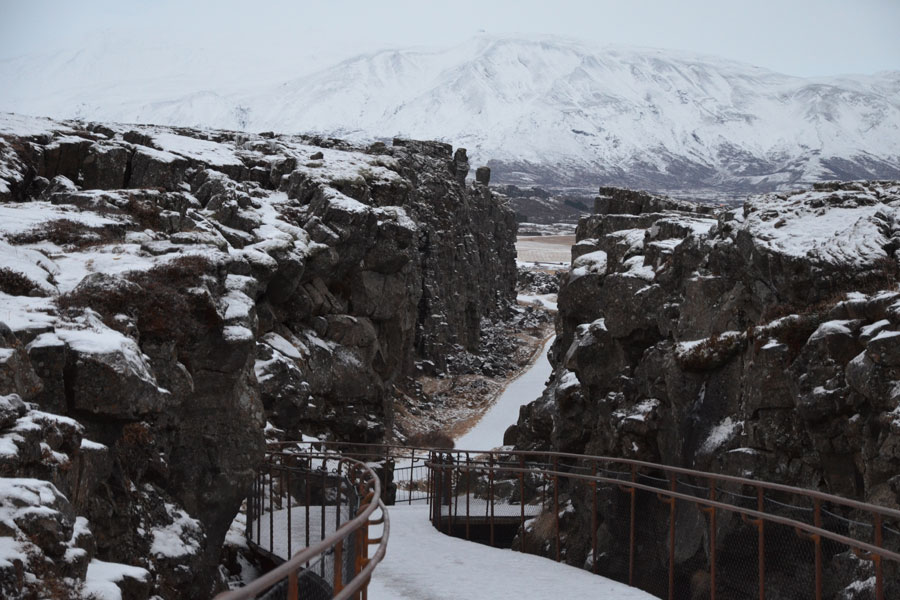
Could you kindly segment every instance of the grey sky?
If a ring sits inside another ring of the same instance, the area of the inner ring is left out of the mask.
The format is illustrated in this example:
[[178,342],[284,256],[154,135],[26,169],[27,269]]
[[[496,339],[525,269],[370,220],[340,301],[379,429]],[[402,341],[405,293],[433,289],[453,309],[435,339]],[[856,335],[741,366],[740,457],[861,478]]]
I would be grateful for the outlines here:
[[115,30],[126,38],[151,43],[196,45],[208,52],[284,53],[319,54],[323,59],[343,58],[361,50],[414,45],[450,45],[460,43],[482,29],[493,34],[520,33],[554,34],[598,42],[687,50],[731,58],[789,74],[808,76],[900,70],[900,0],[761,0],[733,2],[725,0],[480,0],[427,1],[423,0],[242,1],[114,0],[0,0],[0,59],[57,48],[78,46],[88,37]]

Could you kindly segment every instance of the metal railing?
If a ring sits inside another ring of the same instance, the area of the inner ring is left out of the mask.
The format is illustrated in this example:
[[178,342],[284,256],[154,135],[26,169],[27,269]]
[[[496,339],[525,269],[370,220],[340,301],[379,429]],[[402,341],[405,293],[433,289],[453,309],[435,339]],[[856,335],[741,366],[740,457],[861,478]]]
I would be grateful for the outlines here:
[[[257,473],[247,505],[247,541],[251,549],[278,566],[242,588],[219,594],[215,600],[244,600],[252,598],[282,598],[307,600],[365,598],[367,586],[374,568],[384,557],[390,529],[389,517],[381,498],[381,480],[372,468],[359,461],[330,452],[319,452],[310,448],[302,449],[295,446],[271,449]],[[375,539],[370,536],[370,526],[383,525],[381,535]],[[373,555],[369,556],[370,546],[377,546]]]
[[[222,599],[250,598],[294,573],[312,572],[334,577],[334,570],[315,563],[315,556],[339,554],[337,540],[343,540],[343,551],[359,552],[347,533],[366,530],[375,505],[392,504],[430,503],[430,520],[437,529],[462,538],[538,554],[584,568],[666,599],[756,600],[798,598],[872,600],[900,599],[900,511],[801,488],[626,459],[549,452],[452,450],[341,442],[289,442],[271,446],[268,464],[300,470],[260,473],[250,505],[247,535],[253,547],[264,553],[275,551],[277,513],[295,498],[305,508],[339,500],[348,507],[354,506],[349,488],[332,475],[348,465],[367,471],[366,492],[355,520],[344,522],[341,511],[304,513],[297,543],[309,546],[293,557],[290,569],[283,565],[234,595],[221,595]],[[339,599],[362,593],[375,562],[383,556],[388,530],[386,522],[384,536],[360,544],[379,543],[376,554],[353,579],[361,584],[344,588]],[[293,496],[274,493],[278,489],[294,489]],[[317,489],[327,501],[317,505]]]
[[365,463],[375,469],[381,480],[381,497],[385,504],[411,504],[415,502],[430,502],[431,494],[428,482],[429,470],[426,465],[436,448],[387,444],[325,441],[307,442],[290,441],[270,444],[270,450],[281,452],[319,451],[354,459]]
[[546,452],[486,452],[443,450],[431,453],[429,486],[440,501],[432,504],[431,519],[436,528],[470,540],[474,526],[490,529],[481,539],[494,546],[499,528],[514,526],[516,549],[544,554],[644,590],[660,598],[761,599],[768,598],[900,598],[900,511],[795,487],[632,460]]

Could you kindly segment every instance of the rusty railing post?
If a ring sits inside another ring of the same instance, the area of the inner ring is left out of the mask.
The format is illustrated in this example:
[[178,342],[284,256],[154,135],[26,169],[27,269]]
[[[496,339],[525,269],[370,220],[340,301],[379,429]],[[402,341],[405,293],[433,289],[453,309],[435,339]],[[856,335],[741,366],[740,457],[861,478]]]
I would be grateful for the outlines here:
[[451,481],[453,496],[452,502],[453,506],[451,512],[451,529],[455,528],[458,517],[459,499],[459,486],[460,468],[459,457],[454,457],[454,467],[453,471],[455,476]]
[[519,477],[520,499],[520,516],[521,542],[522,540],[520,551],[524,551],[525,525],[524,527],[525,519],[525,506],[524,483],[524,456],[520,455],[519,458],[519,464],[520,470]]
[[[308,548],[311,542],[310,520],[311,491],[309,475],[311,466],[311,459],[309,460],[309,467],[305,471],[305,494],[306,498],[305,507],[305,544]],[[307,561],[307,569],[309,565]]]
[[[675,539],[675,523],[676,501],[673,496],[670,500],[670,521],[669,544],[669,592],[668,594],[669,600],[674,600],[674,585]],[[673,474],[671,480],[670,489],[674,492],[676,488],[676,480]]]
[[556,561],[560,562],[561,558],[560,537],[559,497],[559,492],[558,477],[555,473],[558,469],[558,458],[554,456],[553,463],[553,469],[554,473],[553,477],[554,491],[554,511],[555,533],[556,557]]
[[345,460],[343,457],[339,460],[337,474],[338,472],[338,477],[336,481],[336,489],[337,487],[335,503],[335,520],[336,530],[340,528],[341,522],[341,517],[342,495],[343,497],[342,486],[343,474],[345,470]]
[[[884,600],[884,583],[882,557],[876,554],[873,557],[875,569],[876,589],[876,600]],[[874,545],[879,548],[883,548],[883,540],[882,519],[881,514],[874,512]]]
[[[630,489],[630,514],[629,537],[629,585],[634,587],[634,572],[636,541],[636,488],[632,486]],[[636,484],[636,466],[632,464],[631,473],[631,482]]]
[[410,472],[409,481],[408,501],[408,505],[411,505],[414,482],[415,455],[415,448],[413,448],[411,452]]
[[269,465],[268,473],[269,477],[269,551],[274,553],[274,502],[273,479],[274,479],[271,465]]
[[[823,589],[822,570],[822,554],[821,539],[819,535],[814,535],[813,539],[815,546],[815,596],[816,600],[822,600]],[[821,502],[818,498],[814,498],[814,525],[818,528],[822,528]]]
[[336,543],[334,551],[334,565],[333,588],[333,592],[336,594],[340,592],[344,587],[342,570],[343,564],[343,539],[341,538]]
[[433,465],[433,453],[429,453],[428,457],[426,460],[427,486],[427,501],[430,507],[433,503],[434,493],[433,466],[428,466],[429,462]]
[[256,479],[258,478],[255,475],[253,480],[251,483],[251,488],[250,493],[247,499],[247,523],[245,532],[246,539],[252,542],[254,529],[253,525],[253,521],[255,517]]
[[[717,513],[715,506],[707,506],[700,509],[710,515],[709,530],[710,573],[710,599],[715,600],[716,596],[716,543],[717,525],[716,521]],[[714,479],[709,479],[709,499],[714,502],[716,499],[716,484]]]
[[285,490],[287,495],[287,529],[288,547],[287,556],[289,559],[292,555],[292,541],[293,537],[292,532],[292,505],[291,501],[292,499],[290,483],[290,469],[289,467],[285,469],[286,486]]
[[[320,505],[320,541],[325,539],[326,535],[325,531],[326,527],[326,504],[328,482],[327,475],[327,457],[323,460],[322,471],[322,483]],[[319,565],[320,577],[325,578],[325,561],[319,561]]]
[[466,467],[467,465],[466,474],[466,541],[470,540],[470,487],[471,477],[470,456],[468,452],[466,452]]
[[[669,544],[668,587],[668,600],[674,600],[674,585],[675,527],[676,500],[674,496],[657,493],[658,500],[670,506],[668,546]],[[670,492],[674,493],[676,490],[676,478],[674,474],[670,474]]]
[[[758,561],[759,593],[759,600],[765,600],[765,532],[763,519],[759,519],[757,523],[758,531]],[[759,513],[764,513],[764,493],[762,487],[757,487],[757,509]]]
[[432,504],[432,516],[434,527],[440,532],[440,508],[442,493],[441,488],[440,465],[437,464],[437,453],[433,451],[430,454],[430,465],[429,470],[432,480],[432,493],[433,497]]
[[494,454],[492,450],[489,454],[489,498],[490,520],[490,543],[491,547],[495,547],[495,534],[494,511]]
[[[447,516],[447,527],[446,532],[449,536],[451,532],[452,508],[452,501],[451,497],[452,491],[452,469],[448,468],[447,463],[442,463],[442,484],[443,485],[441,506],[446,505],[448,513]],[[453,460],[448,453],[446,460]],[[440,513],[443,517],[443,512]]]
[[288,591],[287,596],[288,600],[298,600],[299,589],[297,572],[293,569],[288,576]]
[[[597,574],[599,564],[597,558],[598,546],[597,548],[598,540],[597,536],[598,520],[598,514],[597,481],[595,479],[591,481],[592,499],[591,527],[592,553],[592,571]],[[592,462],[592,477],[596,478],[597,474],[597,463],[594,459]]]

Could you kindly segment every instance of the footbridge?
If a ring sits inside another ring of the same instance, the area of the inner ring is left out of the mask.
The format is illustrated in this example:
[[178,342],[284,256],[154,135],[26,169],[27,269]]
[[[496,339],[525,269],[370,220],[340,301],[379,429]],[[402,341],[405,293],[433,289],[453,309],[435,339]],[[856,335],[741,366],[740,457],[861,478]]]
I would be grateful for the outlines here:
[[469,451],[368,444],[291,442],[271,446],[257,474],[247,505],[247,539],[249,547],[274,568],[244,587],[218,595],[217,600],[239,600],[252,598],[325,599],[366,598],[369,581],[390,545],[390,507],[421,506],[413,513],[441,533],[490,546],[510,548],[572,565],[599,576],[597,582],[613,580],[667,600],[815,599],[882,600],[900,598],[900,511],[807,489],[627,459],[534,451]]

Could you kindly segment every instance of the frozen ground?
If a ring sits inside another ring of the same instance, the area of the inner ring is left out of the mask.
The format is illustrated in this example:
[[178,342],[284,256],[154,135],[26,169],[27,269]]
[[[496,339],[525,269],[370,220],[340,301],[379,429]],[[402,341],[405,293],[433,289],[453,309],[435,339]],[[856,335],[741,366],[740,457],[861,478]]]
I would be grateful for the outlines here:
[[524,294],[517,294],[517,302],[524,304],[538,305],[555,313],[558,309],[557,298],[558,294],[552,293],[554,294],[542,294],[538,295]]
[[575,235],[558,235],[554,236],[519,237],[516,242],[517,260],[521,262],[568,264],[571,259],[571,247],[575,242]]
[[508,599],[555,600],[559,598],[604,598],[620,600],[648,600],[653,597],[641,591],[592,574],[587,571],[535,556],[487,546],[450,537],[436,531],[429,522],[427,506],[395,506],[389,508],[391,527],[386,558],[375,570],[368,592],[369,600],[497,600]]
[[540,397],[544,389],[544,385],[553,370],[547,358],[547,353],[553,341],[553,337],[545,342],[540,355],[530,368],[508,385],[506,389],[497,401],[471,430],[456,440],[456,448],[463,449],[487,450],[503,445],[503,433],[511,425],[518,421],[519,407]]

